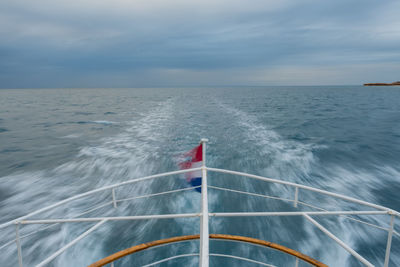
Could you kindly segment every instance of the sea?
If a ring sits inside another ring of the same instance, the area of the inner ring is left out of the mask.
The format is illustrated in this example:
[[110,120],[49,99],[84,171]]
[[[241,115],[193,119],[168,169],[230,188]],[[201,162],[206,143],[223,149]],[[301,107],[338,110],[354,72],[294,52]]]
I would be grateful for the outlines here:
[[[237,87],[146,88],[34,89],[0,89],[0,224],[80,193],[116,183],[149,175],[177,170],[183,154],[199,144],[201,138],[208,138],[206,166],[243,172],[306,185],[381,205],[400,211],[400,87],[326,86],[289,86]],[[132,199],[140,196],[189,187],[181,174],[131,184],[115,190],[116,200],[129,199],[113,207],[111,190],[97,193],[33,216],[29,219],[54,219],[78,217],[97,217],[200,212],[201,195],[193,189],[158,196]],[[301,189],[298,195],[300,203],[296,209],[293,205],[294,190],[290,187],[239,176],[209,172],[209,212],[307,211],[330,210],[374,210],[368,207]],[[277,243],[299,251],[331,266],[363,266],[358,260],[302,216],[210,217],[210,233],[241,235]],[[124,221],[108,221],[54,259],[47,266],[85,266],[120,250],[149,241],[183,235],[198,234],[200,230],[199,217],[189,218]],[[389,228],[390,216],[377,215],[339,216],[311,216],[374,265],[383,266],[388,233],[383,228]],[[23,266],[35,266],[93,226],[93,222],[21,225],[19,229]],[[210,266],[258,266],[258,264],[216,255],[224,254],[247,258],[277,266],[295,266],[295,258],[275,250],[242,243],[210,240]],[[142,266],[174,255],[199,253],[199,242],[195,240],[142,251],[116,261],[114,266]],[[15,224],[0,230],[0,266],[18,266]],[[400,266],[400,219],[396,217],[389,266]],[[156,266],[198,266],[198,256],[186,256],[161,263]],[[237,191],[276,197],[268,198],[241,193]],[[214,187],[225,187],[231,191],[221,190]],[[310,266],[300,261],[299,266]]]

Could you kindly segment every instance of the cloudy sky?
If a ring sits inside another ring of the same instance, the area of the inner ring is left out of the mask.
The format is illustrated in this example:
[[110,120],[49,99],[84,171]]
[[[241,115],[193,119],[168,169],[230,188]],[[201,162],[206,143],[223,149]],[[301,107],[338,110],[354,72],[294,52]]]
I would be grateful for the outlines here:
[[209,86],[221,85],[289,85],[360,84],[364,82],[391,81],[400,80],[400,0],[201,0],[0,0],[0,88],[75,87]]

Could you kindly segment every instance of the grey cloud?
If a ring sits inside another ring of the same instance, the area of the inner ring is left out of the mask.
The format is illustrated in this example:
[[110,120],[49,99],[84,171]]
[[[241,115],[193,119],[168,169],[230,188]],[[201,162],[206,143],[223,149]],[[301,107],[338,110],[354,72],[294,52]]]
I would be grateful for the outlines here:
[[[86,1],[3,1],[0,5],[0,87],[27,87],[100,86],[114,82],[115,86],[156,85],[181,83],[176,75],[185,75],[184,83],[188,85],[204,84],[207,80],[211,84],[229,85],[233,82],[243,84],[278,83],[296,83],[284,73],[295,73],[290,77],[300,77],[297,82],[302,83],[318,84],[317,77],[307,74],[322,68],[331,71],[338,83],[361,83],[365,78],[355,73],[356,80],[348,76],[339,78],[340,69],[352,70],[352,66],[368,66],[370,70],[375,64],[377,73],[384,69],[388,72],[400,60],[400,30],[392,25],[400,25],[400,20],[393,10],[400,7],[399,1],[378,2],[369,0],[329,1],[304,0],[300,1],[163,1],[159,0],[143,1]],[[97,76],[108,77],[108,80],[93,78]],[[229,77],[234,74],[237,78],[233,80]],[[265,73],[275,73],[271,77]]]

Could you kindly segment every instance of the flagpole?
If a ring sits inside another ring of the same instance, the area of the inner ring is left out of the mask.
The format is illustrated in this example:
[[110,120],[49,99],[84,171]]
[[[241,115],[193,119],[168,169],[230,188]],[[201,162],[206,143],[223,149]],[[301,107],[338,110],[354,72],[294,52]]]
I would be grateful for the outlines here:
[[202,213],[200,227],[200,250],[199,267],[209,267],[209,223],[208,202],[207,181],[206,158],[206,144],[209,140],[204,138],[199,142],[202,144],[202,172],[201,195],[201,211]]

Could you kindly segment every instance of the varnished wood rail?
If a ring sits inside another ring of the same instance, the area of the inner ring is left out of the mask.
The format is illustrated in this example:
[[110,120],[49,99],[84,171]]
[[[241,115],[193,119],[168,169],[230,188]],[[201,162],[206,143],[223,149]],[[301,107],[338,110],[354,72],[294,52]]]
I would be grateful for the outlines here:
[[[233,235],[217,234],[210,234],[209,237],[211,239],[217,239],[224,240],[237,241],[249,243],[271,248],[291,255],[304,261],[314,266],[321,267],[329,267],[322,263],[317,260],[310,257],[297,251],[278,244],[254,238]],[[200,235],[188,235],[184,236],[181,236],[158,240],[134,246],[118,252],[100,260],[88,266],[89,267],[100,267],[110,263],[116,260],[131,254],[153,247],[165,244],[186,241],[190,240],[199,239]]]

